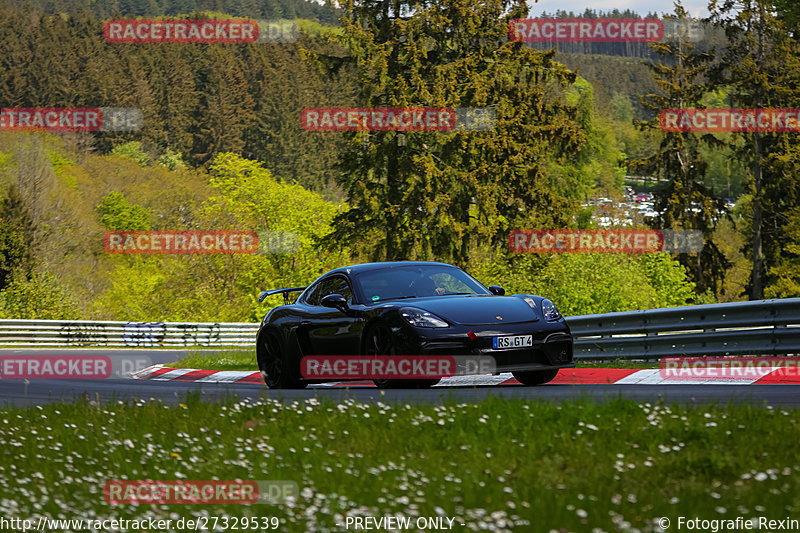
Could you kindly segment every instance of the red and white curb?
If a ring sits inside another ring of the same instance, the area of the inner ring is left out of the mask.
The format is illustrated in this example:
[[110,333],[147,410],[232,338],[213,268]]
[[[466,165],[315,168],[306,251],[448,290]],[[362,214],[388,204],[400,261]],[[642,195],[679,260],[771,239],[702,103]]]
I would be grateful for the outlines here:
[[[723,378],[708,377],[700,379],[692,379],[685,377],[665,377],[661,369],[614,369],[606,368],[592,369],[588,368],[562,369],[549,384],[571,384],[662,385],[668,384],[681,385],[732,385],[769,384],[800,384],[800,373],[777,367],[749,368],[738,376]],[[263,379],[259,372],[245,371],[223,371],[169,368],[162,365],[155,365],[132,374],[135,379],[159,381],[187,381],[205,383],[248,383],[263,384]],[[520,383],[509,373],[502,373],[496,376],[490,375],[458,376],[443,379],[436,387],[514,385]],[[316,387],[370,387],[375,385],[369,380],[334,382],[312,385]]]

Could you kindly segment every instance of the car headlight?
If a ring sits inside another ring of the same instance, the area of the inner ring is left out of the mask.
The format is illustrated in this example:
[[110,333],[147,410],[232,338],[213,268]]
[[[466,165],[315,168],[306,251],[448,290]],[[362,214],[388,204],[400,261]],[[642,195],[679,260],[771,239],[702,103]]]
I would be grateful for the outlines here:
[[449,327],[448,323],[435,315],[429,312],[420,309],[409,307],[404,307],[399,310],[402,317],[410,324],[417,327],[438,328]]
[[552,321],[560,319],[562,315],[560,313],[553,302],[547,299],[543,299],[541,302],[542,306],[542,312],[545,319],[549,321]]
[[537,307],[535,302],[532,297],[526,296],[523,299],[532,309],[534,312],[537,311]]

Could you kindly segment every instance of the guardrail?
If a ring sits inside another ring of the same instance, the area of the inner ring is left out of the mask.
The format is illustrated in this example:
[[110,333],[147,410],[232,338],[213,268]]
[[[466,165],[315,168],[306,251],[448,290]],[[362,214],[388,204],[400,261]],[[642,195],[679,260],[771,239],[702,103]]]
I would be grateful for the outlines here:
[[32,346],[69,347],[150,347],[169,348],[213,346],[219,347],[253,346],[259,323],[176,323],[152,322],[75,321],[31,320],[0,320],[0,346],[7,347]]
[[800,298],[792,298],[691,306],[569,317],[567,321],[575,338],[575,359],[659,359],[666,356],[775,355],[800,354]]
[[[569,317],[567,321],[575,338],[575,358],[585,360],[608,359],[659,359],[666,356],[739,355],[777,355],[800,354],[800,298],[692,306]],[[249,347],[253,346],[259,323],[193,323],[19,320],[0,320],[0,346],[105,347]]]

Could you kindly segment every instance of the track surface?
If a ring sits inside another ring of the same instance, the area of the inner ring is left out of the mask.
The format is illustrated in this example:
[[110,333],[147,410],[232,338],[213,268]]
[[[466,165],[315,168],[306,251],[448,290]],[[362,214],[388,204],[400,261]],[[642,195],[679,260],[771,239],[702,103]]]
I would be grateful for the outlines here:
[[[14,405],[19,406],[34,405],[65,401],[82,401],[99,399],[103,402],[153,398],[169,403],[176,403],[184,400],[187,394],[197,394],[203,401],[212,401],[228,398],[250,399],[269,398],[290,401],[314,398],[338,401],[350,398],[362,402],[376,401],[412,403],[438,403],[447,399],[462,402],[474,402],[493,397],[556,401],[568,399],[589,398],[599,401],[621,398],[652,402],[662,399],[668,402],[709,404],[746,403],[757,405],[800,407],[800,385],[729,385],[717,384],[704,386],[695,384],[641,385],[550,384],[536,387],[527,387],[518,385],[440,388],[425,390],[381,390],[373,388],[355,388],[333,387],[298,390],[269,390],[263,384],[245,383],[206,383],[174,381],[166,382],[126,379],[80,380],[4,380],[0,381],[0,406]],[[181,357],[178,351],[140,350],[129,350],[139,355],[147,354],[154,363],[173,361]],[[63,350],[1,350],[0,355],[17,355],[52,354]],[[91,350],[97,354],[121,355],[119,350]]]

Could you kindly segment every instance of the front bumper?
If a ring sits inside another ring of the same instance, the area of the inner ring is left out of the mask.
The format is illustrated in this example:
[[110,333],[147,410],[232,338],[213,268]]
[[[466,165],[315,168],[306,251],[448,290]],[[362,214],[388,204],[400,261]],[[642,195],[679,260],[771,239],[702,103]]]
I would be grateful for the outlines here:
[[[497,372],[544,370],[574,367],[573,352],[573,339],[567,326],[563,322],[543,323],[538,322],[533,324],[507,324],[501,332],[496,327],[446,328],[451,331],[435,331],[427,330],[420,336],[420,328],[413,328],[413,334],[401,336],[406,338],[404,353],[412,353],[423,355],[475,356],[493,358]],[[505,335],[532,335],[534,344],[530,347],[513,349],[492,349],[492,337]],[[468,335],[470,331],[477,337],[474,341]]]

